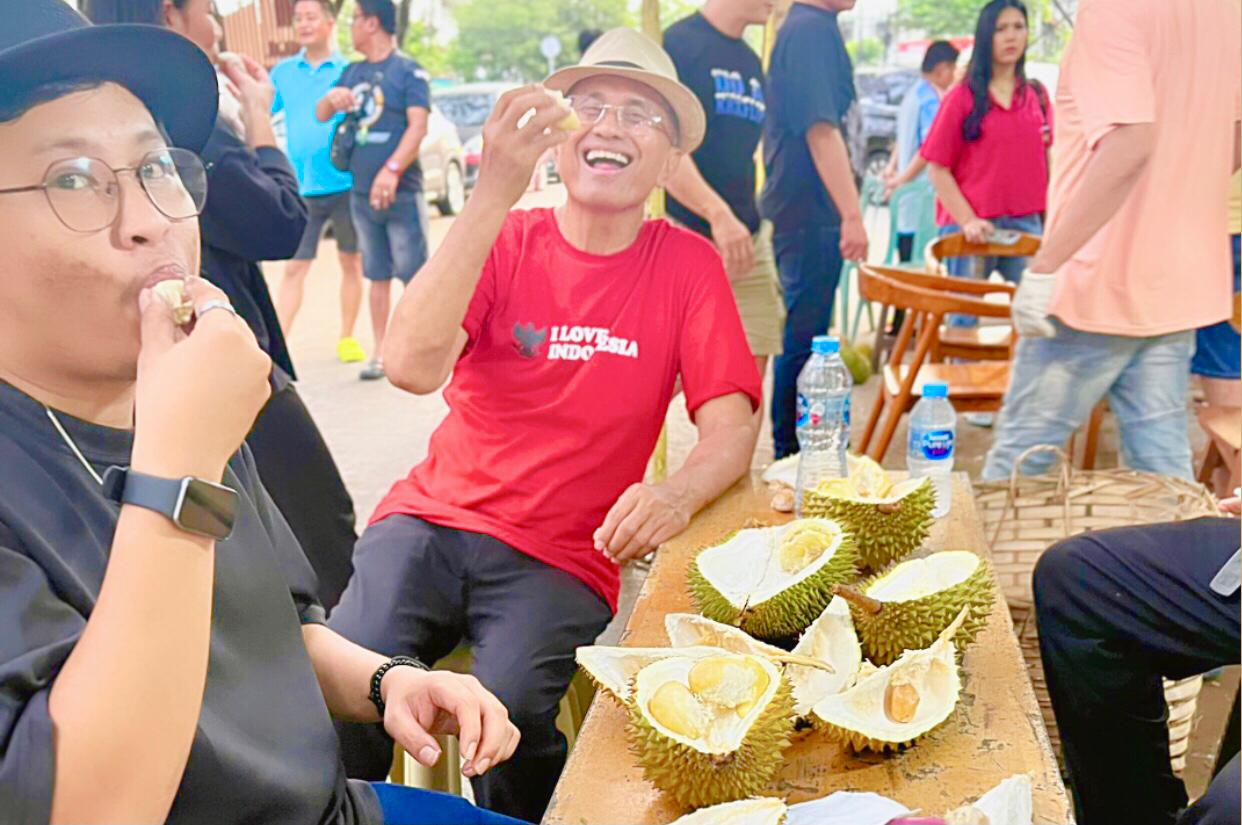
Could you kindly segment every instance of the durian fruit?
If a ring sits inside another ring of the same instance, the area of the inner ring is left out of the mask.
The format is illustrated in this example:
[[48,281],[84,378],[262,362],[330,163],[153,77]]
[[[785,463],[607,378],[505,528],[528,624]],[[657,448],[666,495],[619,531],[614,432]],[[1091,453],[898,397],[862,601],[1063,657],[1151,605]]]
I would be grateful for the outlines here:
[[688,575],[690,590],[700,612],[710,619],[740,628],[759,639],[778,640],[795,637],[816,619],[832,599],[832,585],[851,580],[856,574],[856,554],[853,539],[838,523],[823,519],[798,519],[782,526],[742,529],[722,543],[703,550],[692,563]]
[[578,649],[577,660],[587,673],[628,709],[627,736],[646,778],[681,804],[694,808],[747,798],[758,794],[781,766],[781,753],[789,744],[793,721],[792,693],[778,666],[764,657],[735,653],[719,648],[607,648],[595,646]]
[[179,327],[188,323],[193,316],[194,308],[187,294],[184,280],[174,278],[164,280],[157,283],[152,287],[153,292],[173,311],[174,321]]
[[677,819],[670,825],[780,825],[786,817],[787,807],[784,801],[774,798],[756,798],[724,803],[700,809]]
[[994,599],[994,583],[988,566],[980,557],[970,551],[945,551],[895,564],[857,588],[837,586],[836,592],[851,603],[851,611],[864,655],[878,665],[891,663],[905,650],[916,650],[928,646],[963,608],[967,609],[965,624],[955,638],[959,649],[964,649],[987,623]]
[[849,478],[828,479],[804,493],[802,515],[835,519],[851,532],[857,542],[861,566],[875,571],[917,549],[927,537],[933,518],[931,514],[935,504],[934,487],[929,478],[911,479],[894,485],[882,468],[869,458],[850,457]]
[[[783,663],[784,675],[791,685],[794,702],[794,713],[799,720],[808,717],[812,706],[825,696],[839,692],[852,684],[862,663],[862,654],[847,602],[838,596],[805,631],[792,651],[792,655],[819,660],[831,667],[831,671],[800,664]],[[740,630],[694,614],[675,613],[665,616],[665,627],[671,644],[675,647],[714,646],[735,652],[763,656],[781,664],[787,655],[784,650],[757,640]]]
[[945,721],[955,709],[961,690],[961,680],[952,637],[965,620],[968,611],[964,610],[927,649],[906,651],[895,663],[877,669],[865,676],[844,692],[826,697],[813,708],[813,715],[829,737],[846,744],[856,751],[867,750],[881,752],[907,747]]
[[1016,774],[1007,778],[983,795],[974,803],[962,806],[946,814],[944,818],[945,825],[1032,825],[1033,817],[1032,785],[1028,774]]

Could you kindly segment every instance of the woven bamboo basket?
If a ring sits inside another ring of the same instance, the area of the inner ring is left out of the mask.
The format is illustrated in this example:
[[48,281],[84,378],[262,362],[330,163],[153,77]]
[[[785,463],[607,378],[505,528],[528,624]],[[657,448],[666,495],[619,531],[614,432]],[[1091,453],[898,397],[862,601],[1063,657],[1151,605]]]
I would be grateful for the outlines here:
[[[1180,520],[1218,513],[1216,500],[1202,485],[1155,474],[1120,469],[1087,471],[1074,470],[1062,449],[1041,445],[1023,453],[1010,480],[977,483],[975,501],[990,547],[997,577],[1009,605],[1015,629],[1054,750],[1060,754],[1060,742],[1043,673],[1033,606],[1032,572],[1041,554],[1053,543],[1079,533],[1113,527]],[[1202,676],[1175,681],[1165,680],[1165,695],[1169,710],[1170,752],[1174,772],[1184,769]],[[1059,473],[1039,476],[1018,476],[1018,469],[1029,456],[1039,452],[1054,452],[1061,460]]]

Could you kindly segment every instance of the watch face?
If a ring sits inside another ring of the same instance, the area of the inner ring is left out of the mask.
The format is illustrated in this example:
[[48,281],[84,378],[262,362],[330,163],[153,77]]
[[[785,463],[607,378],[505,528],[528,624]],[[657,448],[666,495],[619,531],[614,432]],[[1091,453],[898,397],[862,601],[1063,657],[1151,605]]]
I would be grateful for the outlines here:
[[202,534],[222,540],[231,534],[236,513],[237,495],[234,491],[221,485],[216,485],[197,479],[189,479],[184,489],[183,499],[177,515],[177,522],[182,529]]

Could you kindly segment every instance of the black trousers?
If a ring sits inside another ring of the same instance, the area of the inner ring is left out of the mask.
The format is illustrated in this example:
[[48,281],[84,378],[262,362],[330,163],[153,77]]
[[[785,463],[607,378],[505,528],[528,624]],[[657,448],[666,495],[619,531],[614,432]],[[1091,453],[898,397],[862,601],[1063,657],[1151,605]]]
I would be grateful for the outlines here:
[[1239,770],[1237,756],[1218,774],[1206,796],[1188,809],[1184,785],[1171,771],[1161,677],[1182,678],[1239,661],[1239,595],[1221,596],[1208,585],[1239,546],[1239,521],[1225,518],[1205,518],[1191,521],[1101,531],[1074,537],[1047,550],[1034,572],[1034,592],[1043,663],[1072,784],[1079,825],[1135,824],[1239,823]]
[[[592,643],[611,618],[611,610],[595,592],[571,575],[517,551],[490,536],[437,526],[409,516],[392,516],[366,529],[358,542],[354,558],[355,575],[328,623],[346,638],[386,655],[412,655],[430,664],[447,655],[464,640],[472,645],[473,675],[504,704],[523,737],[512,759],[471,780],[478,805],[531,822],[540,822],[565,762],[568,744],[555,725],[561,699],[575,671],[574,649]],[[338,724],[348,776],[375,781],[384,778],[391,764],[392,744],[380,725]]]
[[291,527],[318,577],[318,595],[325,609],[332,610],[352,575],[351,557],[356,539],[354,505],[328,448],[296,389],[291,384],[274,394],[260,414],[247,440],[255,457],[262,482]]

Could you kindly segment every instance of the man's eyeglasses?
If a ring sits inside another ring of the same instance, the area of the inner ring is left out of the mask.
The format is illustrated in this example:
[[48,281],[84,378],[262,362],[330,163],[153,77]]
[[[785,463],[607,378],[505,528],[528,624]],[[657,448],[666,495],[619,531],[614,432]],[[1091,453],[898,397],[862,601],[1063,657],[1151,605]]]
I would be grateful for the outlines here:
[[664,133],[672,141],[671,125],[664,116],[653,113],[643,106],[636,104],[623,104],[619,105],[605,104],[594,98],[571,96],[568,100],[569,104],[584,125],[592,126],[601,122],[609,111],[613,111],[622,129],[630,134],[641,134],[652,130]]
[[207,195],[206,169],[197,155],[187,150],[171,148],[149,152],[135,167],[114,168],[96,158],[80,157],[56,161],[49,166],[39,185],[0,189],[0,194],[42,191],[55,215],[69,229],[80,232],[95,232],[111,226],[119,215],[121,187],[119,177],[121,173],[132,173],[151,204],[163,215],[173,221],[187,220],[201,214]]

